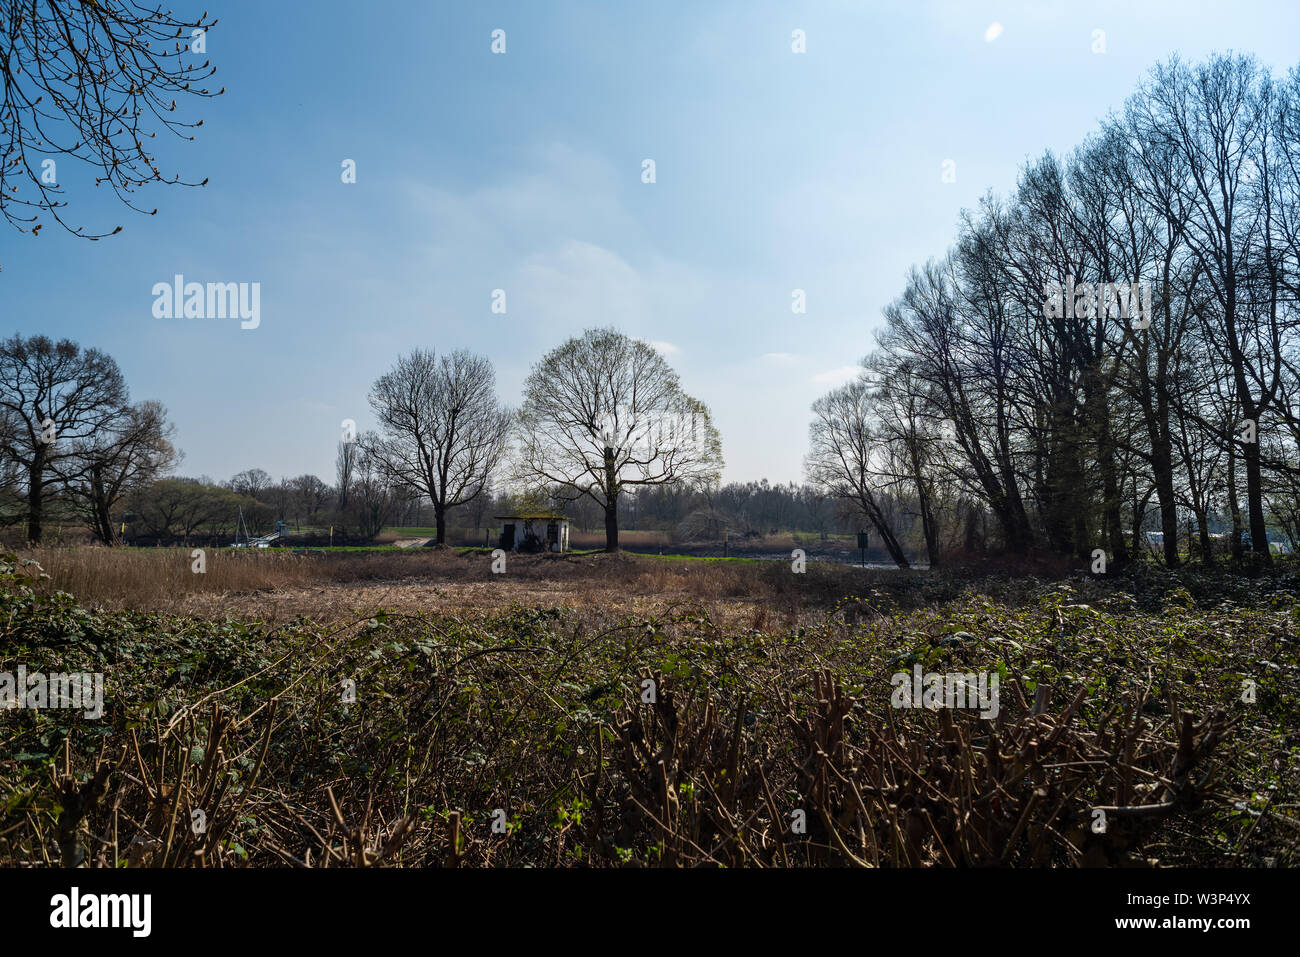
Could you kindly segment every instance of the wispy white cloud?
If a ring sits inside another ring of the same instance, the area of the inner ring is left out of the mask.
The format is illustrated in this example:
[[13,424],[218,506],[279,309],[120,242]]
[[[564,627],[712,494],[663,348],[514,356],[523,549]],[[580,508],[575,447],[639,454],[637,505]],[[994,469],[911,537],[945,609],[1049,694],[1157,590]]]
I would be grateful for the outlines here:
[[842,366],[815,374],[811,379],[814,384],[823,385],[839,385],[856,378],[861,370],[861,366]]

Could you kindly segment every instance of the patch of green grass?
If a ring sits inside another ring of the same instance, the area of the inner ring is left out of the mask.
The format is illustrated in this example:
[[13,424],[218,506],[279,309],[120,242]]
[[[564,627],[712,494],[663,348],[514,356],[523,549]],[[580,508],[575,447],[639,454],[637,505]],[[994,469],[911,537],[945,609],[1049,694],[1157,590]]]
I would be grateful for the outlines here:
[[386,526],[380,530],[380,535],[394,534],[404,538],[429,537],[436,537],[437,532],[436,527],[414,527]]
[[659,560],[669,560],[711,563],[765,564],[767,560],[733,556],[703,556],[676,554],[662,554],[634,553],[637,557],[641,557]]

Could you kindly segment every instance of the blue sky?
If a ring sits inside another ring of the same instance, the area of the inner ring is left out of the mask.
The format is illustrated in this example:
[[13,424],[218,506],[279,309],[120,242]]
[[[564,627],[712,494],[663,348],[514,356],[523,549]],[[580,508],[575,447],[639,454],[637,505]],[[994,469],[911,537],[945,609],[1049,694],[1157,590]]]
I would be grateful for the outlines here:
[[[812,400],[851,375],[911,265],[947,250],[962,208],[1012,188],[1021,163],[1047,149],[1066,153],[1124,101],[1150,66],[1176,52],[1193,61],[1214,50],[1251,52],[1280,73],[1300,62],[1300,3],[847,2],[466,2],[278,3],[210,0],[220,23],[206,38],[225,96],[187,107],[205,122],[194,142],[164,146],[162,166],[210,183],[202,189],[150,188],[139,197],[154,218],[121,209],[67,161],[59,169],[73,221],[124,232],[92,244],[47,226],[38,239],[0,228],[0,332],[70,337],[114,355],[138,399],[157,398],[169,408],[185,458],[179,472],[221,479],[256,466],[277,477],[313,472],[330,482],[342,418],[369,427],[368,386],[409,348],[470,349],[494,360],[502,399],[516,405],[530,365],[569,336],[603,324],[659,344],[689,392],[710,405],[723,438],[727,480],[799,480]],[[243,331],[237,321],[154,318],[152,287],[180,273],[189,281],[261,283],[261,326]],[[506,290],[507,314],[491,313],[492,290]],[[791,313],[793,289],[806,290],[807,314]],[[491,53],[492,30],[506,31],[506,54]],[[341,183],[343,160],[356,160],[357,183]],[[643,159],[655,159],[657,182],[641,183]],[[793,30],[805,31],[807,53],[791,52]],[[1092,53],[1094,30],[1105,30],[1105,54]],[[956,182],[941,181],[947,159],[955,162]]]

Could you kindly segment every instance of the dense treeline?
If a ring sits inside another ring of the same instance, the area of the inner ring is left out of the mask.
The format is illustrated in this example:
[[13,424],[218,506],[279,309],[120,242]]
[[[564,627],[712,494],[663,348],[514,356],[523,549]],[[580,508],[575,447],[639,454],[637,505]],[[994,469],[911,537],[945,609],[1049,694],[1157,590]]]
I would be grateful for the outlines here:
[[995,544],[1016,553],[1038,548],[1121,563],[1139,547],[1141,529],[1155,522],[1170,566],[1179,563],[1178,536],[1191,522],[1199,555],[1212,560],[1214,534],[1226,523],[1231,548],[1270,562],[1269,537],[1296,539],[1300,428],[1300,67],[1280,81],[1247,56],[1216,56],[1194,67],[1175,59],[1156,68],[1122,109],[1066,159],[1047,154],[1025,167],[1012,197],[989,197],[963,217],[954,247],[943,258],[912,270],[857,381],[824,396],[815,407],[809,479],[858,505],[886,539],[893,530],[874,504],[883,490],[902,494],[923,525],[931,560],[938,559],[941,539],[984,512]]
[[[275,481],[262,469],[249,469],[222,483],[206,478],[164,477],[138,489],[127,501],[128,539],[139,542],[186,543],[225,542],[235,536],[242,513],[249,535],[262,535],[282,523],[286,531],[317,538],[333,530],[336,543],[370,540],[385,526],[436,528],[436,508],[427,500],[367,475],[354,465],[346,480],[347,493],[311,474]],[[619,521],[625,528],[663,532],[675,542],[739,540],[792,531],[821,536],[852,533],[861,524],[852,511],[808,485],[774,485],[765,480],[700,488],[672,485],[628,493],[620,502]],[[481,533],[498,525],[493,517],[526,508],[564,508],[578,530],[590,532],[604,530],[605,510],[589,499],[567,503],[558,489],[548,496],[491,490],[446,512],[451,544],[482,544]],[[887,511],[896,527],[910,528],[907,517],[891,499]]]
[[416,495],[379,476],[372,460],[341,445],[341,453],[350,461],[343,486],[331,485],[311,473],[275,481],[267,472],[255,468],[240,472],[227,481],[218,483],[208,478],[163,478],[137,489],[128,500],[125,518],[128,540],[138,543],[227,543],[235,537],[261,536],[277,529],[318,538],[332,538],[340,544],[371,539],[390,524],[418,524],[421,514]]

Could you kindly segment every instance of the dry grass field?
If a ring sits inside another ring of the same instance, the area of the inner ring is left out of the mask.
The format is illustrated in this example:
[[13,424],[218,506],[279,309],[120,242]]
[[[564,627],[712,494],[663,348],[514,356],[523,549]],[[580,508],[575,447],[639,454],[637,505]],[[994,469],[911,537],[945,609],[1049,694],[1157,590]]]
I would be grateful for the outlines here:
[[190,549],[114,550],[90,547],[25,549],[19,557],[36,562],[49,578],[40,585],[46,591],[64,590],[92,608],[192,615],[211,619],[229,616],[278,622],[304,617],[320,622],[347,620],[383,608],[408,612],[488,611],[514,604],[549,607],[598,608],[624,613],[652,612],[685,601],[705,603],[722,621],[744,621],[753,627],[796,622],[810,608],[828,605],[867,581],[858,569],[812,563],[809,575],[792,576],[789,563],[676,559],[628,554],[510,555],[506,574],[492,574],[489,552],[425,548],[399,552],[346,552],[297,554],[272,550],[206,550],[204,574],[194,573]]

